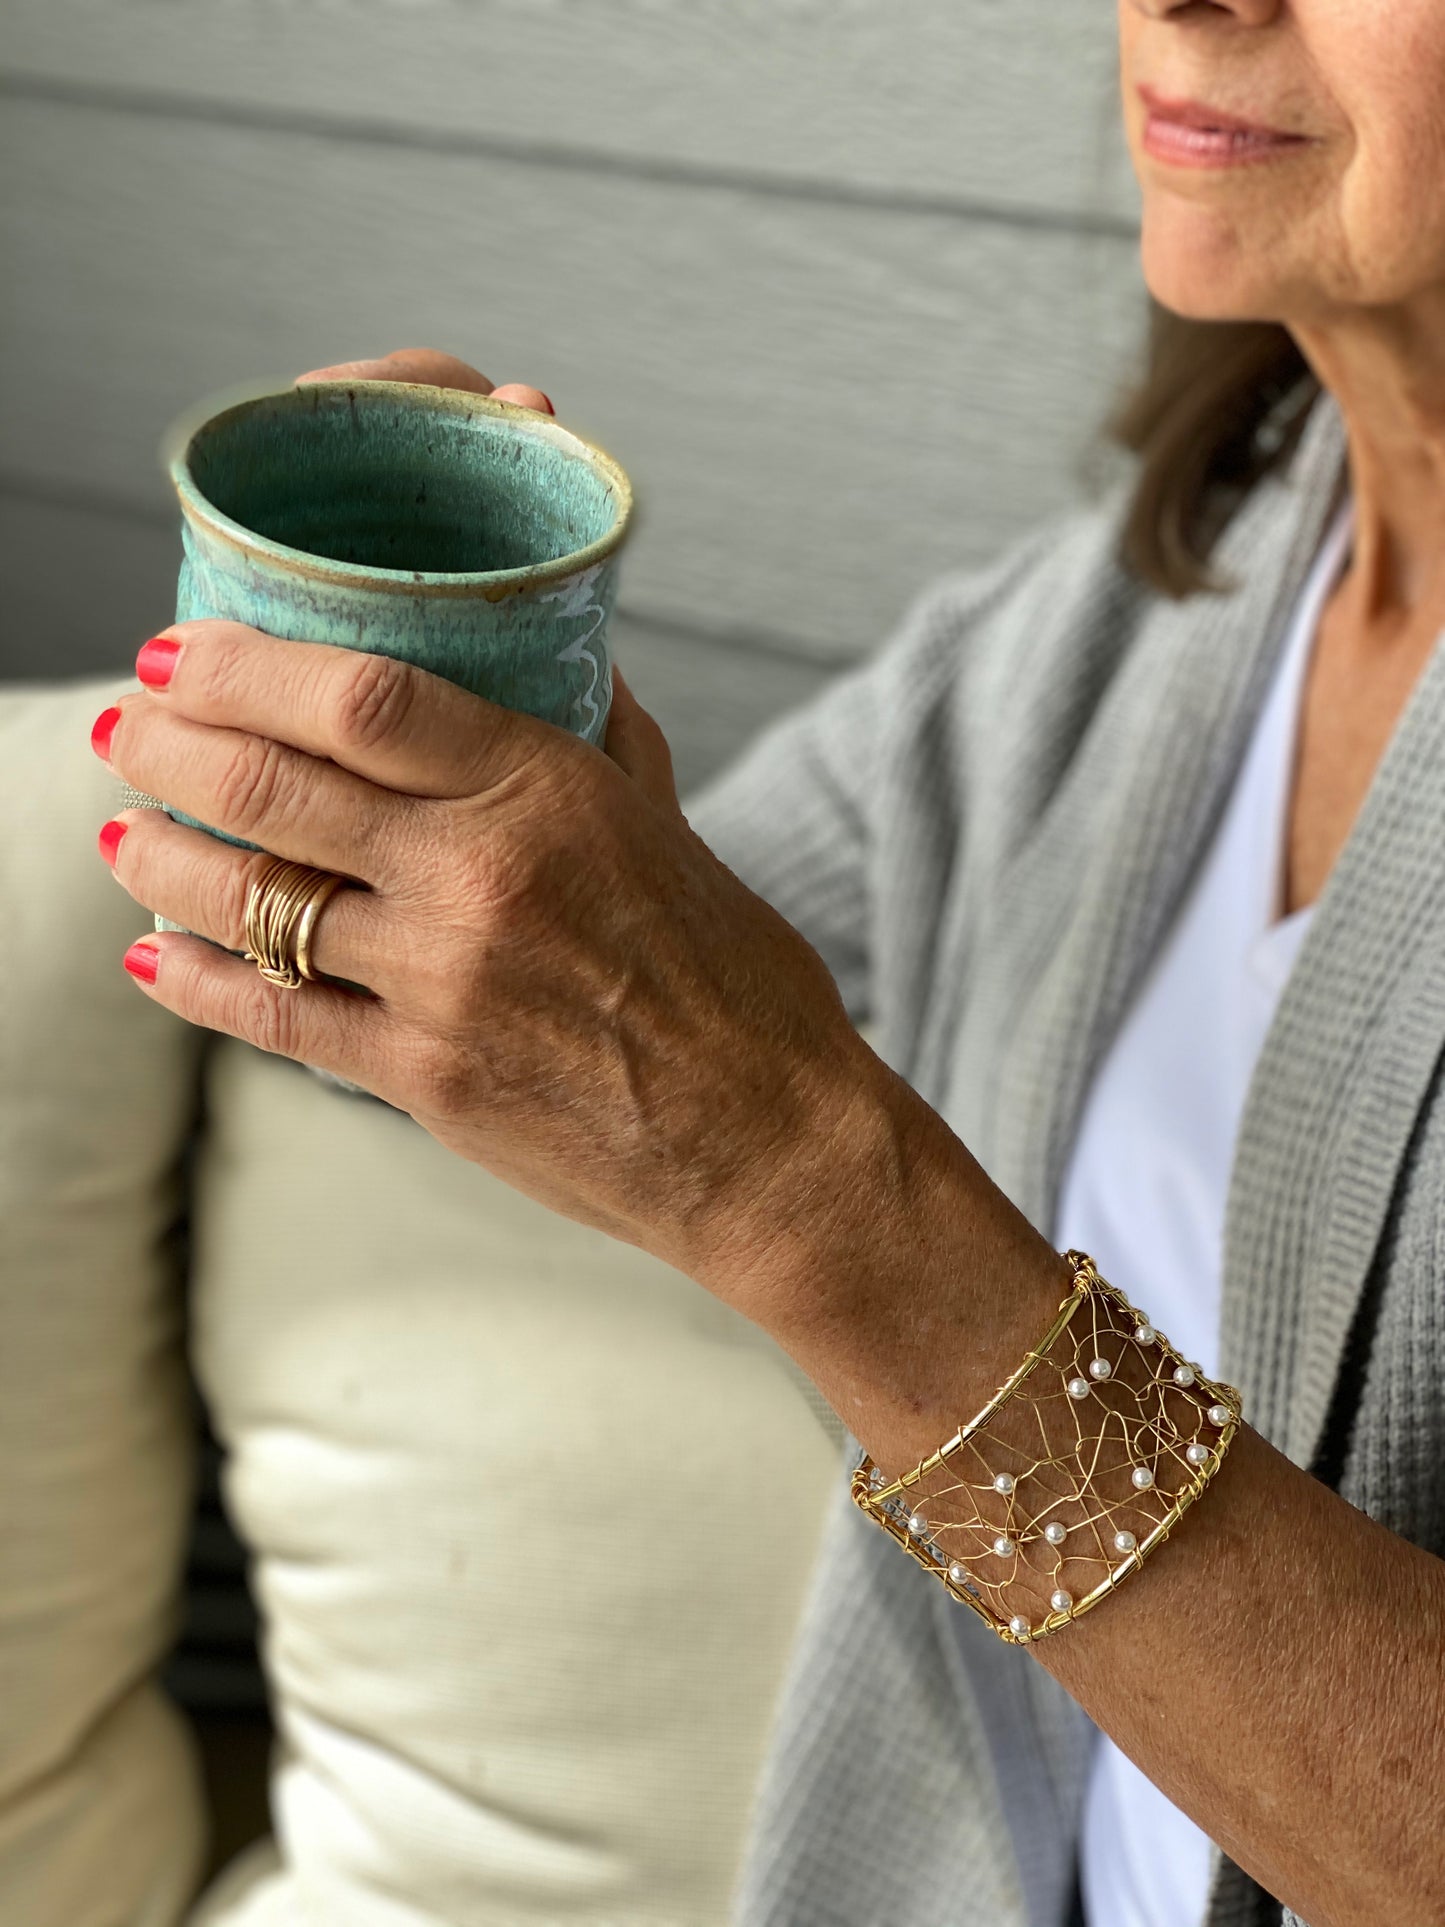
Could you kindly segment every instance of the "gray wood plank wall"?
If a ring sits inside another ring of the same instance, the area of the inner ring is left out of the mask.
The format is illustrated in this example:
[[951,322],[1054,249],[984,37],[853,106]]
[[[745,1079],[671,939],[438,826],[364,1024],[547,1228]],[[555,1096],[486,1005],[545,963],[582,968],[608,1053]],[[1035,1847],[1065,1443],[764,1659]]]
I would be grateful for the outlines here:
[[685,787],[708,773],[756,727],[875,645],[931,573],[976,562],[1087,488],[1093,429],[1137,358],[1142,320],[1134,191],[1117,129],[1112,8],[1093,0],[573,0],[5,0],[0,73],[0,677],[45,678],[127,668],[137,642],[169,617],[179,543],[156,450],[166,424],[203,394],[288,380],[302,367],[426,342],[465,356],[498,380],[533,380],[634,472],[643,512],[624,576],[617,654],[670,733]]

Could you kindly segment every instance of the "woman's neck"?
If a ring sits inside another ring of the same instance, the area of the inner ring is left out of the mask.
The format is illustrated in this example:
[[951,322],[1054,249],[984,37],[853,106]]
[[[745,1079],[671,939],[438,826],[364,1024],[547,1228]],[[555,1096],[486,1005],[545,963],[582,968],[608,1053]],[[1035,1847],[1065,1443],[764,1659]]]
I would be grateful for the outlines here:
[[1329,325],[1291,330],[1311,367],[1339,405],[1346,428],[1354,520],[1354,542],[1348,592],[1358,624],[1386,635],[1445,609],[1445,301],[1441,299],[1431,316],[1382,310]]

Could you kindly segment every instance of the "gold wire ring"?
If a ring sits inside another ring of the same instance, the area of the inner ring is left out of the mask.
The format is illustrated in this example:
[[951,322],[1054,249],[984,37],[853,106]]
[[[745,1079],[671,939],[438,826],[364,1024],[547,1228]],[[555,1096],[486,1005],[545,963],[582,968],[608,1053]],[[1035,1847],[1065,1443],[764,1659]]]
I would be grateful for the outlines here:
[[310,949],[321,908],[347,880],[337,874],[274,857],[249,887],[244,922],[246,960],[255,962],[264,979],[284,989],[299,989],[304,982],[322,981],[311,968]]
[[344,886],[345,878],[332,873],[324,873],[324,879],[311,894],[302,911],[295,933],[295,951],[297,968],[305,981],[321,981],[311,967],[310,950],[316,924],[322,909],[336,891]]

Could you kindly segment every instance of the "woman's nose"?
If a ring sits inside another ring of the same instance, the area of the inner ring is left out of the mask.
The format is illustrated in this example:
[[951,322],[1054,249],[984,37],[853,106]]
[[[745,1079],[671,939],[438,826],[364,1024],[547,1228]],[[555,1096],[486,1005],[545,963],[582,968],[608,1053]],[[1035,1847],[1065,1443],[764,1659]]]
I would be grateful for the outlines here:
[[1127,0],[1137,13],[1152,19],[1165,20],[1173,18],[1203,20],[1207,15],[1233,16],[1241,25],[1266,26],[1273,22],[1282,10],[1283,0]]

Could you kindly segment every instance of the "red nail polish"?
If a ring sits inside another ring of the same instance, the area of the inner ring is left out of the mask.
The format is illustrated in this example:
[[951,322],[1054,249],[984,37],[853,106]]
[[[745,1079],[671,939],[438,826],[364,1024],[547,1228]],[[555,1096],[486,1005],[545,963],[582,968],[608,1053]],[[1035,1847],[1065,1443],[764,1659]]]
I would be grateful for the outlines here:
[[91,733],[91,742],[93,750],[103,759],[108,759],[110,745],[114,730],[121,714],[120,707],[112,706],[102,712],[93,725]]
[[119,846],[129,826],[116,820],[111,820],[103,824],[99,832],[98,841],[100,853],[109,865],[114,869]]
[[177,641],[156,636],[146,641],[138,652],[135,668],[138,679],[149,688],[164,688],[171,679],[181,646]]
[[123,959],[124,968],[135,977],[148,984],[155,983],[159,961],[159,954],[155,945],[139,940],[130,946]]

